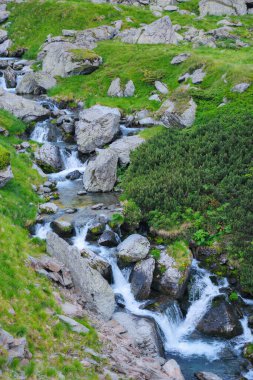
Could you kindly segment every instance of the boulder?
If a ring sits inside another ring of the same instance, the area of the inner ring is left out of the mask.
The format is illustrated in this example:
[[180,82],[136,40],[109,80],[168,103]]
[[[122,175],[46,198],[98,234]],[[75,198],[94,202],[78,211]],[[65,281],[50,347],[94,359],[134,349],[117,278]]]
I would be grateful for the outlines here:
[[50,143],[46,143],[41,146],[41,147],[37,148],[37,149],[35,153],[35,159],[37,164],[42,168],[44,172],[49,173],[57,172],[58,171],[62,168],[62,164],[59,147]]
[[118,156],[119,162],[122,166],[127,166],[130,162],[130,153],[143,143],[145,140],[139,136],[137,135],[133,135],[135,136],[125,136],[115,141],[111,144],[110,143],[109,149],[115,152]]
[[116,182],[117,176],[116,177],[117,171],[117,167],[118,157],[116,153],[109,149],[105,149],[103,150],[99,150],[98,156],[93,161],[89,161],[83,177],[83,181],[85,190],[92,192],[108,192],[112,190]]
[[111,84],[108,90],[107,95],[111,97],[123,97],[123,92],[121,88],[121,83],[120,78],[115,78],[111,83]]
[[111,318],[115,308],[115,301],[113,292],[107,281],[103,278],[99,272],[91,268],[87,260],[81,257],[79,250],[75,247],[69,245],[69,244],[54,233],[50,232],[47,237],[47,252],[65,265],[70,271],[75,287],[80,290],[85,299],[87,309],[93,311],[106,320]]
[[108,40],[113,39],[117,34],[119,29],[115,26],[102,25],[95,28],[88,29],[81,31],[76,32],[75,35],[74,41],[76,45],[82,48],[90,49],[94,49],[97,45],[97,41]]
[[8,39],[6,40],[0,44],[0,57],[4,57],[8,56],[9,52],[9,48],[11,47],[12,43],[10,39]]
[[46,119],[50,114],[50,110],[43,107],[34,101],[27,99],[23,98],[12,93],[5,92],[3,89],[0,89],[0,108],[5,110],[9,112],[18,118],[25,122],[29,122]]
[[118,245],[120,243],[120,239],[118,235],[113,231],[109,230],[105,230],[101,236],[100,237],[98,241],[99,245],[109,247],[114,247]]
[[145,259],[149,252],[150,246],[150,244],[147,238],[141,235],[137,234],[133,234],[129,236],[117,247],[117,256],[120,261],[121,262],[125,264],[133,263],[143,259]]
[[242,15],[247,14],[247,10],[246,1],[244,0],[201,0],[199,4],[201,18],[207,15],[223,16],[224,15]]
[[73,226],[70,222],[62,220],[54,220],[51,224],[51,226],[54,232],[56,232],[59,236],[64,237],[70,237],[72,236],[74,231]]
[[64,323],[70,326],[71,330],[75,332],[80,334],[81,333],[85,334],[89,332],[89,329],[83,325],[79,323],[73,319],[67,316],[63,315],[58,315],[59,319]]
[[105,221],[97,220],[95,219],[88,223],[86,238],[87,241],[96,241],[99,236],[104,232],[106,224]]
[[171,64],[173,65],[177,65],[187,60],[191,55],[192,54],[187,53],[183,53],[181,54],[176,56],[171,60]]
[[168,380],[184,380],[184,377],[178,364],[174,359],[170,359],[162,367],[168,377]]
[[17,79],[16,72],[9,66],[4,72],[4,77],[7,89],[8,88],[14,88],[16,87]]
[[42,204],[39,206],[39,209],[41,213],[50,214],[54,214],[58,211],[58,207],[53,203],[49,202]]
[[202,83],[204,78],[206,75],[206,74],[203,70],[202,68],[195,70],[191,75],[192,83],[194,84],[198,84]]
[[126,85],[125,88],[124,93],[124,97],[131,97],[133,96],[135,92],[135,88],[134,84],[132,80],[129,80]]
[[11,165],[8,165],[7,167],[1,170],[0,171],[0,188],[4,187],[10,180],[14,178],[13,173],[11,167]]
[[185,98],[185,102],[183,103],[182,99],[174,101],[169,99],[164,102],[158,112],[161,116],[161,120],[166,127],[172,127],[183,128],[192,126],[195,120],[197,106],[193,99]]
[[198,372],[194,374],[197,379],[200,380],[222,380],[222,378],[215,374],[210,372]]
[[131,274],[130,280],[131,284],[131,288],[132,292],[137,300],[141,300],[149,298],[151,286],[153,279],[153,274],[155,267],[155,261],[152,257],[147,259],[143,260],[136,263]]
[[86,259],[87,259],[88,262],[90,267],[98,271],[106,280],[110,281],[111,279],[111,267],[109,263],[104,259],[86,247],[87,248],[82,249],[81,254],[82,257]]
[[248,83],[242,83],[235,85],[232,89],[232,90],[230,91],[238,93],[242,93],[246,91],[250,86],[250,84]]
[[120,118],[121,114],[117,108],[112,108],[104,106],[96,105],[88,109],[82,111],[79,116],[79,120],[76,124],[76,138],[79,151],[86,154],[94,151],[98,148],[102,147],[113,140],[119,132],[119,128]]
[[78,179],[82,176],[82,173],[80,171],[76,170],[72,172],[71,172],[66,175],[66,179],[68,179],[72,181]]
[[203,317],[197,326],[197,330],[207,335],[220,337],[229,339],[241,334],[242,334],[243,330],[237,314],[235,309],[231,304],[227,302],[224,296],[218,296],[213,299],[212,304],[210,308]]
[[119,36],[123,42],[135,44],[135,43],[142,44],[177,44],[178,40],[177,36],[174,30],[169,16],[165,16],[159,19],[148,25],[146,25],[140,28],[134,28],[126,30],[119,34]]
[[42,71],[54,77],[55,76],[67,77],[73,75],[77,75],[88,74],[92,72],[98,68],[102,63],[102,58],[92,51],[90,51],[70,42],[62,41],[57,42],[50,42],[44,45],[43,48],[38,57],[42,62]]
[[123,326],[131,338],[133,339],[134,343],[140,350],[143,355],[151,357],[158,357],[163,354],[163,350],[161,340],[158,334],[156,326],[154,321],[147,318],[138,317],[133,315],[121,312],[113,313],[113,319],[117,321],[121,326]]
[[186,249],[185,259],[181,262],[177,259],[171,256],[170,247],[165,251],[161,251],[160,256],[156,261],[156,265],[152,287],[161,293],[168,295],[174,299],[178,299],[182,297],[186,288],[187,282],[189,278],[192,259],[192,256],[189,250]]
[[8,358],[8,362],[10,363],[15,359],[31,359],[32,355],[31,354],[28,350],[28,345],[26,340],[27,339],[23,337],[21,338],[15,338],[10,334],[6,331],[1,328],[0,329],[0,347],[1,351],[6,351]]
[[50,89],[56,85],[56,80],[50,75],[46,73],[42,72],[32,72],[24,75],[18,85],[16,89],[16,93],[19,94],[32,94],[39,95],[45,93]]
[[169,91],[168,90],[167,85],[159,81],[155,81],[155,86],[156,90],[160,92],[160,93],[164,95],[168,94]]

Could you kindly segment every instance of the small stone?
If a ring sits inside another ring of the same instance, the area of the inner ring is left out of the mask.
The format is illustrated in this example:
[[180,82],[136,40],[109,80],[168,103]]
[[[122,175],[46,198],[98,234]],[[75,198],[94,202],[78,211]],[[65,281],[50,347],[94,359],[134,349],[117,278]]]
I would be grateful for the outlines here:
[[102,203],[98,203],[100,204],[96,204],[91,207],[92,210],[98,210],[103,209],[101,208],[105,205]]
[[169,91],[168,90],[167,85],[159,81],[155,81],[155,86],[157,90],[158,91],[162,94],[164,95],[168,94]]
[[87,194],[87,191],[83,190],[80,191],[79,192],[78,190],[77,195],[82,196]]
[[161,100],[158,94],[154,94],[150,96],[149,99],[149,100],[153,101],[156,101],[161,102]]
[[176,56],[171,60],[171,64],[176,65],[181,63],[187,60],[191,55],[192,54],[187,53],[183,53],[181,54]]
[[250,86],[250,84],[248,83],[242,83],[235,85],[232,89],[231,91],[233,92],[242,93],[246,91]]
[[72,214],[77,212],[77,209],[75,208],[69,208],[64,211],[68,214]]

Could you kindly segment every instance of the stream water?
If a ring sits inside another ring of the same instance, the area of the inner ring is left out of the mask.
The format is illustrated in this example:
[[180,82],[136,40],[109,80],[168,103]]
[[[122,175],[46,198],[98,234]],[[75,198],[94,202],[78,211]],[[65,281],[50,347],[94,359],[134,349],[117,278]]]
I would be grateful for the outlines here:
[[[129,271],[121,270],[117,264],[115,249],[102,247],[97,244],[92,245],[86,241],[86,236],[88,224],[76,227],[76,234],[71,243],[81,249],[87,247],[108,261],[111,265],[113,277],[112,288],[115,294],[120,295],[125,304],[125,310],[137,316],[151,318],[155,321],[159,329],[167,357],[176,359],[180,365],[186,380],[193,380],[195,371],[208,371],[216,373],[224,380],[233,380],[240,379],[243,374],[246,379],[253,380],[253,370],[249,369],[242,358],[242,349],[245,343],[253,340],[252,332],[249,328],[246,313],[242,320],[243,334],[236,338],[229,340],[213,338],[208,338],[196,332],[196,326],[208,309],[214,297],[222,293],[228,285],[227,279],[218,279],[214,284],[212,280],[213,274],[204,269],[200,268],[198,262],[193,260],[189,290],[189,309],[184,317],[177,302],[169,303],[167,309],[162,312],[143,309],[143,302],[136,301],[131,291],[129,280]],[[70,171],[78,170],[85,175],[86,163],[79,158],[76,146],[63,142],[56,125],[49,119],[42,122],[38,122],[31,134],[30,139],[41,143],[49,141],[59,146],[63,167],[61,172],[49,175],[49,179],[56,181],[60,197],[57,203],[62,210],[68,207],[75,207],[85,210],[85,206],[100,203],[111,205],[117,203],[117,197],[113,194],[89,194],[84,197],[78,197],[77,192],[82,189],[82,180],[78,179],[74,181],[67,180],[66,176]],[[47,233],[51,230],[49,221],[43,224],[37,224],[35,228],[35,236],[45,240]],[[48,99],[39,97],[35,100],[54,111],[58,111],[56,104]],[[139,129],[128,128],[122,124],[121,129],[122,136],[138,132]],[[248,307],[253,308],[253,300],[244,300]],[[5,90],[6,84],[2,75],[0,84]],[[65,114],[70,114],[70,110],[65,110]],[[7,89],[11,92],[15,92],[15,89]]]

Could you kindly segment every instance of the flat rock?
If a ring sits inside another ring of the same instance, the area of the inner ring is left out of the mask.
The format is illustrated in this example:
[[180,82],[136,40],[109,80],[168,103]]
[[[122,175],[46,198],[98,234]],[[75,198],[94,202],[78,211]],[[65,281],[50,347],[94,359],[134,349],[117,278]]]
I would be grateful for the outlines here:
[[176,56],[171,60],[171,64],[176,65],[181,63],[187,60],[191,55],[192,54],[187,53],[183,53],[181,54]]
[[169,91],[168,90],[167,85],[159,81],[155,81],[155,86],[156,90],[160,92],[160,93],[164,95],[168,94]]
[[58,315],[59,319],[63,322],[70,326],[71,330],[78,333],[83,333],[85,334],[89,332],[89,329],[83,325],[77,322],[73,319],[67,316],[63,315]]

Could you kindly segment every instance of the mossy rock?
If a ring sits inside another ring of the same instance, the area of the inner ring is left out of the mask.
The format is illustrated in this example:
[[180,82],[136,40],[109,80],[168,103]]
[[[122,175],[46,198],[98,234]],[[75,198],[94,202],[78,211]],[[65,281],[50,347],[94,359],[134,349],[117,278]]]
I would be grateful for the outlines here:
[[71,49],[70,51],[72,54],[72,59],[75,61],[88,60],[91,62],[93,62],[100,59],[99,55],[94,52],[94,51],[86,49]]

